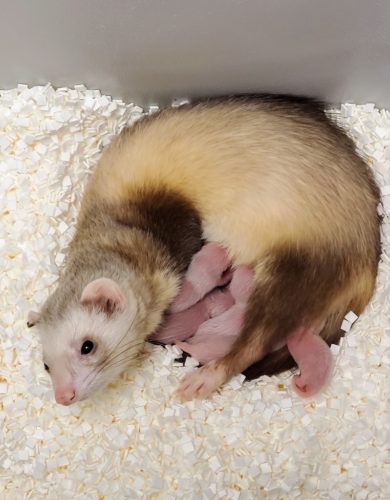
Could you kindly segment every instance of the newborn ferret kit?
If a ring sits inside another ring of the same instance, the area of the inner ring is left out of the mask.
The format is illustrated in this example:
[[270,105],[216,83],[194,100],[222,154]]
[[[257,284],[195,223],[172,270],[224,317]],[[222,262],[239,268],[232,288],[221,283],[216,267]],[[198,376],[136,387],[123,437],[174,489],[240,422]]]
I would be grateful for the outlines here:
[[[373,295],[380,251],[379,191],[370,171],[345,133],[326,115],[322,104],[310,99],[287,96],[244,96],[234,98],[212,99],[165,110],[145,118],[121,133],[105,150],[86,187],[76,229],[58,285],[39,312],[29,313],[29,326],[38,325],[42,343],[44,364],[52,379],[57,401],[65,405],[84,399],[135,364],[142,353],[145,341],[152,338],[188,344],[186,350],[205,363],[184,378],[177,392],[182,400],[208,397],[229,378],[255,365],[257,373],[274,374],[298,364],[301,375],[293,377],[296,390],[310,395],[321,387],[329,370],[328,345],[340,341],[342,320],[350,310],[359,316]],[[183,337],[183,324],[191,326]]]

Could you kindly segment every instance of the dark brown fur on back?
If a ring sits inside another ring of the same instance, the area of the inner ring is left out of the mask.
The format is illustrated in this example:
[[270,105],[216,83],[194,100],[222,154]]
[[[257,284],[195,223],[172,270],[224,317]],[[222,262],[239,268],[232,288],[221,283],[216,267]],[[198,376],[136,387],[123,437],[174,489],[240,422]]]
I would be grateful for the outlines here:
[[[116,237],[121,234],[130,234],[130,230],[135,230],[154,240],[153,248],[160,249],[168,255],[175,271],[181,274],[188,268],[193,255],[202,247],[202,229],[199,215],[189,202],[181,196],[169,190],[163,188],[159,190],[139,191],[124,203],[112,205],[105,203],[91,205],[79,221],[78,232],[82,234],[80,239],[91,239],[85,232],[89,233],[96,239],[99,233],[107,236],[112,232],[111,250],[119,252],[128,259],[132,260],[130,249],[122,248],[121,241],[127,241]],[[137,255],[136,263],[143,263],[148,256],[145,248],[145,255]],[[154,259],[153,254],[149,258]]]
[[128,202],[112,208],[112,217],[114,222],[132,228],[136,228],[146,232],[165,246],[176,265],[177,272],[183,273],[189,265],[193,255],[202,247],[202,233],[200,217],[196,211],[187,200],[171,191],[162,189],[158,191],[139,192],[138,196]]

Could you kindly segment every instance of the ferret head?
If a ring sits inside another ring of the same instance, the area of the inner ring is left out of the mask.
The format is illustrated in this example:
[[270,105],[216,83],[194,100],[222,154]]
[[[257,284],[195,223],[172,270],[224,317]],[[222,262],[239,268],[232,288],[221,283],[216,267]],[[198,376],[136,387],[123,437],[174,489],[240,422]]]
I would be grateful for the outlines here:
[[102,278],[90,282],[84,289],[78,302],[73,302],[59,318],[50,314],[29,312],[28,326],[38,325],[42,343],[44,368],[49,372],[53,383],[56,401],[61,404],[68,405],[87,398],[97,389],[108,384],[136,359],[142,349],[143,337],[136,333],[138,318],[138,306],[135,296],[126,295],[118,283],[110,279]]

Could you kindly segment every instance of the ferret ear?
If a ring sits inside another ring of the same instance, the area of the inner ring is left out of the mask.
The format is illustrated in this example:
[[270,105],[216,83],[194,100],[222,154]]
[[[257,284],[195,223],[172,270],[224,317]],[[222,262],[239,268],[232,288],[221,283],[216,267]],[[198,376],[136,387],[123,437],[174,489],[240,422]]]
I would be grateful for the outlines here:
[[28,312],[27,323],[27,327],[30,328],[34,326],[40,322],[41,317],[40,313],[39,313],[35,311],[30,311]]
[[83,290],[80,301],[83,306],[96,307],[104,311],[109,316],[116,311],[123,311],[126,307],[126,299],[119,285],[113,280],[106,278],[100,278],[89,283]]

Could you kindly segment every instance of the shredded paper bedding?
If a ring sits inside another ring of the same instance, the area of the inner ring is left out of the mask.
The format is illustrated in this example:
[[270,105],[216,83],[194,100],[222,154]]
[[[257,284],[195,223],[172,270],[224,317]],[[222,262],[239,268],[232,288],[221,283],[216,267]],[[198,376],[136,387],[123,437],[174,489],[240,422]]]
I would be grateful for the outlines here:
[[48,375],[44,372],[37,332],[26,328],[27,311],[40,306],[54,286],[71,237],[84,185],[104,146],[125,126],[136,121],[144,112],[140,107],[115,100],[80,85],[54,90],[50,85],[31,88],[20,84],[16,89],[0,91],[0,423],[0,498],[63,499],[182,499],[381,499],[390,498],[389,452],[390,434],[389,396],[390,310],[390,113],[371,104],[359,105],[345,104],[331,113],[347,130],[374,170],[383,195],[383,252],[375,297],[358,322],[352,314],[342,323],[347,335],[339,346],[332,346],[335,364],[332,380],[326,390],[315,398],[302,401],[290,388],[291,373],[245,382],[243,376],[237,376],[210,400],[181,404],[173,397],[180,378],[197,363],[189,358],[185,367],[174,361],[180,352],[175,347],[148,346],[150,354],[144,362],[88,401],[65,408],[55,403]]

